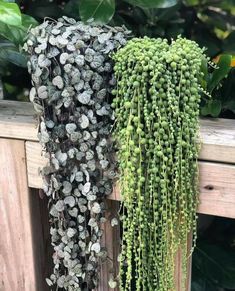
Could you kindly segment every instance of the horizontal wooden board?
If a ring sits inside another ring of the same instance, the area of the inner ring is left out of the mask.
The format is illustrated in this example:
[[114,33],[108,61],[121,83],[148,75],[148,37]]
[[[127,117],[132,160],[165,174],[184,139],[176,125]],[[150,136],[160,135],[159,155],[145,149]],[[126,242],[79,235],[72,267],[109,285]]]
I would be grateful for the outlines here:
[[228,163],[235,163],[235,120],[229,119],[201,119],[200,122],[201,149],[200,154],[200,159],[210,161],[216,161]]
[[[210,161],[216,161],[230,163],[235,163],[235,120],[221,119],[202,119],[200,122],[200,140],[201,146],[200,159]],[[0,137],[7,137],[17,139],[21,139],[33,141],[38,141],[37,134],[37,119],[32,104],[27,102],[8,101],[4,100],[0,102]]]
[[235,165],[229,165],[216,163],[204,162],[200,164],[200,198],[199,213],[235,218]]
[[[218,163],[201,161],[199,162],[200,182],[199,186],[200,192],[200,201],[198,209],[198,213],[212,215],[227,217],[231,218],[235,218],[235,165],[230,165]],[[121,200],[120,193],[117,186],[112,193],[109,198],[115,200]]]
[[[199,213],[215,215],[235,218],[235,165],[224,164],[211,162],[199,161],[200,177],[200,204],[198,210]],[[42,180],[39,174],[40,169],[46,164],[46,159],[41,154],[41,146],[36,142],[26,142],[26,146],[28,175],[28,182],[30,187],[38,188],[42,188]],[[117,186],[109,197],[111,200],[120,200],[120,194]]]
[[34,112],[32,105],[28,102],[24,102],[12,101],[2,100],[0,103],[0,137],[12,138],[13,139],[33,140],[37,140],[37,119]]

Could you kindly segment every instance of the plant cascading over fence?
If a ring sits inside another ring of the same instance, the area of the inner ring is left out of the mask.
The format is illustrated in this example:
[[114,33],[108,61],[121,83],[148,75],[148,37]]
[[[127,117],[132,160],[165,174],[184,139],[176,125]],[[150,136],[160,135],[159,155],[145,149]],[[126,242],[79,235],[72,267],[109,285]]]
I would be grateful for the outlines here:
[[[110,139],[114,116],[110,103],[110,92],[114,95],[113,105],[115,109],[114,136],[117,142],[120,177],[120,188],[123,199],[121,219],[123,223],[122,252],[120,259],[120,289],[126,291],[133,289],[137,291],[147,291],[152,290],[165,291],[174,290],[175,254],[181,248],[183,259],[182,269],[185,281],[187,258],[187,238],[192,230],[195,239],[197,196],[197,163],[198,151],[197,140],[200,94],[201,64],[205,57],[202,51],[195,42],[180,38],[170,44],[165,40],[145,38],[131,40],[126,44],[126,30],[114,27],[89,25],[65,17],[55,21],[47,20],[40,26],[32,29],[25,48],[31,55],[28,67],[32,77],[33,87],[30,93],[30,98],[40,116],[39,139],[51,163],[43,169],[45,184],[44,189],[49,199],[52,244],[54,248],[54,273],[47,281],[49,285],[55,285],[66,290],[83,290],[96,288],[98,280],[99,263],[107,256],[105,249],[101,245],[102,230],[100,225],[105,221],[104,214],[105,207],[104,197],[111,193],[115,169],[115,163],[112,146]],[[117,283],[111,282],[114,288]]]
[[196,232],[197,182],[197,166],[198,148],[197,141],[200,94],[202,89],[200,85],[202,60],[206,60],[203,51],[196,43],[179,37],[169,45],[166,40],[145,38],[130,40],[125,47],[120,49],[113,57],[116,63],[114,68],[117,81],[117,89],[112,93],[117,96],[113,101],[116,121],[114,134],[118,144],[118,157],[120,172],[120,189],[123,201],[123,211],[122,215],[123,227],[122,252],[120,262],[120,290],[151,291],[149,290],[164,291],[175,290],[174,278],[176,254],[180,247],[182,254],[182,263],[183,281],[185,285],[187,261],[187,243],[188,235],[193,232],[195,242]]
[[44,190],[49,198],[50,217],[51,227],[50,231],[53,248],[54,273],[47,281],[49,285],[54,284],[66,290],[86,290],[96,288],[98,279],[98,264],[107,255],[101,245],[101,238],[102,234],[101,225],[105,220],[104,215],[105,206],[104,197],[112,192],[112,180],[115,175],[115,164],[111,155],[112,147],[109,142],[110,130],[113,118],[113,112],[109,102],[110,91],[115,84],[112,61],[109,57],[110,53],[125,44],[126,29],[104,26],[86,25],[69,18],[65,17],[55,21],[47,20],[41,25],[31,30],[25,48],[31,56],[28,66],[32,79],[33,87],[30,93],[30,99],[40,116],[39,139],[50,161],[49,166],[43,169],[45,180]]

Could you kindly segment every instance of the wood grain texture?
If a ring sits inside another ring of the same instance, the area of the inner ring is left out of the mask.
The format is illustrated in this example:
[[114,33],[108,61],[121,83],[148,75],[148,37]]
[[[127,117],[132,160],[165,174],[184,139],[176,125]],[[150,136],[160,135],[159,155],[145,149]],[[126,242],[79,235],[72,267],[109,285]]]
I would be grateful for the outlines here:
[[201,144],[200,159],[202,160],[223,162],[227,163],[231,163],[235,164],[235,120],[229,119],[200,119],[200,132]]
[[102,246],[106,246],[108,258],[102,265],[101,263],[100,280],[99,285],[96,291],[118,291],[118,288],[112,289],[109,287],[108,282],[111,275],[115,280],[119,271],[118,263],[117,259],[120,252],[120,230],[119,226],[111,227],[110,221],[113,217],[117,217],[117,215],[119,208],[119,202],[117,201],[107,200],[107,209],[106,214],[107,222],[103,225],[103,229]]
[[7,139],[0,139],[0,158],[1,162],[0,175],[0,209],[1,213],[0,226],[0,288],[1,291],[50,291],[44,279],[52,273],[51,252],[47,203],[47,198],[42,199],[39,197],[38,190],[28,189],[27,181],[25,151],[24,141]]
[[190,291],[191,289],[191,278],[192,258],[191,254],[192,244],[192,234],[189,234],[188,237],[188,243],[187,241],[188,247],[187,251],[188,253],[188,257],[189,255],[187,262],[187,271],[186,278],[183,277],[182,268],[182,253],[180,249],[178,251],[175,258],[175,285],[176,291],[181,291],[186,289],[186,291]]
[[[231,165],[211,162],[199,161],[200,183],[200,202],[198,210],[198,213],[207,214],[235,218],[235,165]],[[47,160],[41,156],[41,145],[35,142],[26,142],[27,163],[28,181],[29,187],[42,188],[42,179],[39,174],[40,169],[47,163]],[[114,189],[113,193],[109,197],[110,200],[121,200],[118,185]]]
[[30,192],[28,188],[27,181],[25,158],[25,150],[23,141],[19,141],[7,139],[0,139],[0,159],[1,163],[0,172],[0,209],[1,213],[0,226],[1,233],[0,238],[0,291],[38,291],[37,287],[38,285],[34,262],[34,257],[30,208]]
[[[200,138],[201,148],[200,159],[210,161],[215,161],[231,163],[235,163],[235,120],[227,119],[200,119]],[[32,104],[28,102],[22,102],[2,100],[0,102],[0,137],[7,137],[34,141],[38,141],[37,134],[37,122]]]
[[[199,198],[200,202],[198,208],[198,213],[211,215],[220,216],[231,218],[235,218],[235,165],[223,164],[219,163],[199,161],[199,171],[200,175],[199,180]],[[120,193],[117,185],[114,191],[114,193],[109,196],[110,199],[117,200],[121,200]]]
[[33,140],[38,140],[37,135],[37,119],[31,103],[27,102],[10,101],[4,100],[0,100],[0,137],[4,137],[16,139]]
[[40,173],[43,167],[47,165],[48,161],[42,154],[42,148],[40,144],[36,142],[32,142],[28,141],[25,144],[26,152],[27,160],[26,158],[27,165],[28,183],[29,187],[36,188],[42,188],[43,182],[42,177]]
[[49,223],[48,204],[48,198],[44,195],[39,195],[40,190],[31,188],[30,191],[31,195],[30,196],[31,203],[30,204],[31,222],[32,228],[32,235],[34,256],[35,270],[37,278],[37,291],[51,291],[51,289],[46,283],[45,278],[48,278],[53,272],[53,263],[52,258],[53,250],[51,244],[51,240]]
[[235,218],[235,165],[229,165],[217,163],[204,162],[200,162],[200,204],[198,210],[198,212],[203,214],[214,215],[232,218]]

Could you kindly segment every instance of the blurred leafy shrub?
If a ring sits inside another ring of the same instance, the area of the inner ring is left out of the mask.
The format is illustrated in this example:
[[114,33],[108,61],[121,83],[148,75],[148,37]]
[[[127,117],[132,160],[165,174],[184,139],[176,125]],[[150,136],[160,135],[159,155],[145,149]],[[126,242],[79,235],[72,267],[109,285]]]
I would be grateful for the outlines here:
[[234,85],[234,70],[228,61],[235,53],[235,0],[133,0],[47,0],[25,0],[21,1],[7,0],[0,0],[0,75],[3,81],[5,98],[10,99],[24,99],[23,89],[30,87],[29,77],[26,70],[26,57],[20,49],[29,27],[41,22],[46,17],[57,18],[63,15],[86,21],[92,19],[99,23],[109,23],[113,25],[124,25],[131,29],[136,36],[144,36],[174,38],[180,34],[190,39],[196,40],[200,45],[208,48],[207,52],[211,59],[223,54],[218,64],[219,69],[207,75],[209,91],[213,98],[206,98],[202,103],[202,115],[234,117],[235,106]]

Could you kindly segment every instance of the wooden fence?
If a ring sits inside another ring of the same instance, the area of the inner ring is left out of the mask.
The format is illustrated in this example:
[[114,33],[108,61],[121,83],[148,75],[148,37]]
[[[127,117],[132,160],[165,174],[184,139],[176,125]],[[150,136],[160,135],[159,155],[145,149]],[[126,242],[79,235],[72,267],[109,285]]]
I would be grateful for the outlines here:
[[[0,101],[0,208],[1,212],[0,225],[0,291],[48,291],[49,287],[45,283],[45,279],[51,272],[51,254],[48,219],[47,203],[46,198],[42,199],[41,190],[42,180],[39,174],[40,170],[47,162],[41,155],[41,149],[37,137],[37,121],[31,104],[24,102]],[[200,135],[202,144],[199,163],[200,171],[200,202],[198,213],[235,218],[235,120],[215,119],[202,119]],[[106,223],[103,240],[108,249],[108,256],[114,260],[103,264],[101,270],[99,291],[112,291],[108,286],[108,273],[111,267],[114,273],[118,273],[116,259],[119,249],[119,230]],[[117,212],[120,196],[117,188],[115,189],[108,202],[110,209],[113,213]],[[179,270],[180,263],[180,251],[176,259],[176,279],[177,291],[182,291],[182,282]],[[190,273],[189,271],[188,286],[188,291],[190,291]]]

